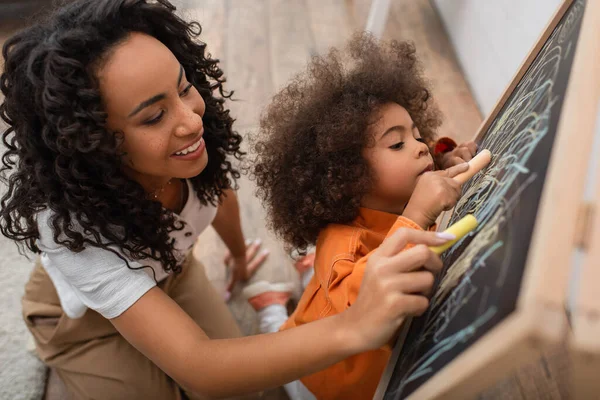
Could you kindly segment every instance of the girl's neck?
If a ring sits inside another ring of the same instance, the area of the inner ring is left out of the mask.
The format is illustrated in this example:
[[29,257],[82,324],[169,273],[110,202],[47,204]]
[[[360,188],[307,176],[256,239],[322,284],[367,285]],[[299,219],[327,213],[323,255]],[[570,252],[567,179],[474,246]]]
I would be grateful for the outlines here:
[[385,201],[382,199],[371,196],[367,194],[362,200],[360,206],[366,208],[378,211],[380,211],[392,214],[401,215],[403,213],[406,203],[398,204],[390,204],[390,202]]

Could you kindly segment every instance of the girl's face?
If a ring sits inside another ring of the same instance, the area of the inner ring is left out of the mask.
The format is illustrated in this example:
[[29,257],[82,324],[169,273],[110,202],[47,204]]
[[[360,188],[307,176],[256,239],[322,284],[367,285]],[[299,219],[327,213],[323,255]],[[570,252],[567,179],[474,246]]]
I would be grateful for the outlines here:
[[375,175],[373,190],[361,202],[364,207],[397,214],[401,214],[412,194],[419,178],[424,172],[433,170],[434,163],[428,147],[424,142],[410,115],[405,108],[395,103],[389,103],[382,106],[376,114],[376,123],[371,126],[369,132],[374,137],[375,145],[364,150],[364,155]]
[[155,38],[141,33],[134,33],[112,51],[105,64],[98,72],[101,93],[108,116],[107,128],[113,131],[123,132],[123,144],[125,172],[148,190],[155,190],[173,178],[188,178],[196,176],[207,166],[208,158],[203,137],[204,132],[202,117],[205,111],[205,104],[200,94],[188,81],[182,67],[170,50]]

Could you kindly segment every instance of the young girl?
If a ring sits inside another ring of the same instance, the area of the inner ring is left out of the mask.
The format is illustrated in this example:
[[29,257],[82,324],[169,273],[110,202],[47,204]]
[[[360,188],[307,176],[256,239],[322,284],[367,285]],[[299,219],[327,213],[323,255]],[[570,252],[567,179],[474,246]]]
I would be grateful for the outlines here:
[[[365,266],[375,250],[401,227],[422,231],[432,229],[440,213],[453,207],[460,196],[460,185],[451,178],[469,167],[465,164],[476,152],[475,143],[468,143],[457,147],[449,139],[434,143],[435,131],[440,124],[439,114],[432,102],[411,44],[397,42],[379,43],[364,33],[349,42],[347,55],[333,49],[328,56],[314,58],[304,74],[299,75],[273,99],[262,119],[254,172],[261,196],[267,207],[271,225],[290,247],[301,252],[316,243],[314,272],[294,313],[283,326],[284,330],[341,313],[354,304],[365,273]],[[307,388],[319,399],[371,399],[390,355],[390,347],[382,347],[347,359],[325,370],[302,379]],[[289,296],[288,287],[258,283],[245,289],[245,294],[263,320],[263,329],[270,330],[285,317],[284,303]],[[430,271],[418,270],[399,285],[409,293],[427,294],[434,281]],[[433,154],[440,164],[441,171],[436,171]]]
[[[232,186],[238,174],[229,157],[241,157],[240,137],[232,128],[232,120],[225,106],[224,78],[216,60],[210,58],[203,43],[194,41],[200,33],[200,25],[181,21],[168,1],[120,0],[78,0],[8,40],[3,48],[4,66],[0,86],[5,99],[0,106],[0,116],[9,125],[4,134],[3,177],[9,188],[1,200],[0,227],[3,234],[38,254],[42,260],[33,271],[23,299],[23,316],[35,339],[40,358],[56,370],[75,399],[181,399],[183,387],[191,399],[251,393],[308,375],[360,352],[378,348],[390,339],[405,316],[424,312],[426,299],[405,294],[398,284],[418,266],[437,272],[442,263],[426,246],[447,242],[435,235],[404,231],[389,240],[369,261],[361,292],[353,306],[341,314],[286,332],[243,338],[221,299],[207,281],[201,264],[187,255],[196,238],[216,214],[215,225],[233,252],[245,253]],[[409,242],[422,244],[418,249],[398,254],[397,250]]]

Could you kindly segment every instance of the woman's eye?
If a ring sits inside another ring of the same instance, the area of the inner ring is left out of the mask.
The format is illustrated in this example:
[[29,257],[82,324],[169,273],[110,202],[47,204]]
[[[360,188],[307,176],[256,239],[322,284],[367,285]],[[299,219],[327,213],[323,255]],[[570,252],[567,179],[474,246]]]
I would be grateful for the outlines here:
[[153,125],[159,123],[162,118],[164,114],[164,112],[162,109],[159,114],[155,117],[150,120],[147,121],[143,124],[148,125]]
[[404,147],[404,142],[399,142],[393,145],[389,146],[389,148],[393,150],[397,150],[402,149],[403,145]]
[[185,97],[189,92],[193,86],[191,83],[180,93],[181,98],[182,97]]

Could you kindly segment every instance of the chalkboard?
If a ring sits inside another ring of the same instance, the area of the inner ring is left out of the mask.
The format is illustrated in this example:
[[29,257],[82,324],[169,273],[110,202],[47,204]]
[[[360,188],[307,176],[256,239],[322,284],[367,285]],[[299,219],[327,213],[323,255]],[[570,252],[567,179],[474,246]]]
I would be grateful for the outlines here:
[[[478,136],[479,147],[489,149],[494,157],[488,168],[464,185],[462,198],[455,208],[450,224],[470,213],[475,215],[480,223],[476,230],[443,255],[444,266],[428,311],[421,317],[414,319],[403,342],[397,345],[393,367],[383,399],[392,400],[408,397],[475,344],[487,333],[509,317],[516,310],[542,195],[572,69],[575,52],[586,7],[585,1],[572,1],[561,13],[538,48],[537,54],[530,55],[531,60],[495,111],[493,116]],[[574,131],[572,141],[580,139]]]

